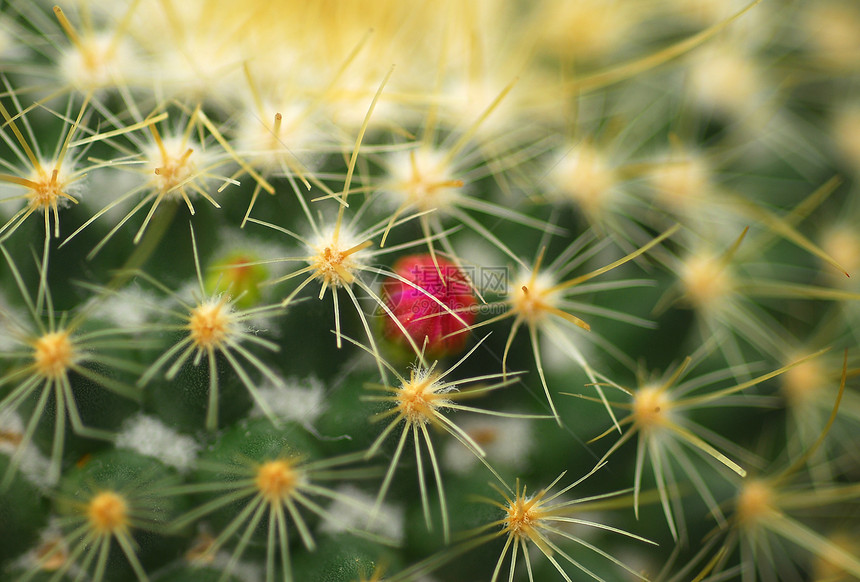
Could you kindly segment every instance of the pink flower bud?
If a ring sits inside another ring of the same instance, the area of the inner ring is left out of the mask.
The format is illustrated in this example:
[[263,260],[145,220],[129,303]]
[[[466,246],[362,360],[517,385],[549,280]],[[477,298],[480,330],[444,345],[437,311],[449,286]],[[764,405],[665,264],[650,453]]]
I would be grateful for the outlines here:
[[[461,352],[465,346],[468,335],[465,330],[474,323],[477,302],[470,283],[461,270],[454,264],[438,256],[435,264],[430,254],[403,256],[393,267],[394,273],[413,284],[412,285],[390,276],[383,284],[383,295],[385,303],[420,348],[427,337],[425,356],[431,360]],[[383,333],[385,338],[398,347],[409,348],[409,343],[402,331],[392,319],[387,317],[384,321]]]

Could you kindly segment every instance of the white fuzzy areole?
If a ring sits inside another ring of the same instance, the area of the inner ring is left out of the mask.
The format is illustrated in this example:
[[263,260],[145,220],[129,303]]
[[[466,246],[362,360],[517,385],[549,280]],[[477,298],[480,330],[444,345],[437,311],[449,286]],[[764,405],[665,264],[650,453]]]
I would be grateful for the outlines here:
[[548,172],[548,178],[551,185],[551,194],[555,199],[572,202],[590,217],[598,218],[612,209],[616,196],[615,188],[619,180],[611,161],[605,153],[590,143],[584,141],[567,148],[563,155]]
[[[296,421],[306,425],[312,425],[327,408],[325,389],[321,381],[314,377],[310,377],[303,380],[291,380],[279,386],[267,385],[258,389],[259,399],[266,403],[274,415],[279,419]],[[256,417],[265,416],[258,402],[251,414]]]
[[161,422],[157,418],[141,414],[126,420],[116,438],[116,447],[129,449],[146,456],[152,457],[183,472],[190,470],[201,446],[192,438],[181,434]]
[[[236,131],[236,150],[247,159],[252,165],[265,171],[275,171],[291,164],[306,165],[306,153],[323,140],[323,135],[312,119],[307,116],[307,106],[294,103],[285,103],[279,106],[267,105],[265,109],[267,116],[271,111],[271,117],[260,119],[256,113],[250,111],[242,116],[242,120]],[[280,125],[276,133],[274,118],[276,112],[281,116]]]
[[[327,533],[340,533],[346,531],[361,531],[367,529],[367,522],[370,510],[374,505],[375,497],[351,485],[343,485],[334,490],[338,498],[334,500],[328,508],[328,513],[336,517],[336,520],[328,519],[320,526],[320,530]],[[388,503],[382,503],[376,513],[376,517],[369,528],[369,532],[381,535],[394,541],[399,545],[403,543],[405,521],[402,507]],[[367,511],[362,511],[357,504],[366,506]],[[354,503],[349,503],[340,498],[350,498]]]
[[[153,186],[160,192],[166,192],[168,197],[173,198],[179,197],[182,191],[193,194],[193,190],[187,187],[190,180],[198,180],[194,177],[198,169],[205,166],[202,149],[199,144],[176,135],[169,135],[162,138],[165,157],[157,143],[153,142],[147,146],[143,154],[146,161],[146,171]],[[186,152],[192,150],[190,154]]]
[[764,98],[765,79],[760,68],[751,55],[746,53],[744,49],[725,43],[703,49],[698,57],[690,66],[690,82],[693,95],[703,106],[732,117],[744,117],[754,113],[758,113]]
[[[492,466],[497,462],[509,468],[521,470],[528,465],[528,456],[535,442],[529,421],[521,418],[470,417],[459,423],[460,428],[479,443],[487,454],[487,459]],[[442,463],[445,468],[459,474],[465,473],[479,464],[479,460],[472,451],[468,450],[456,441],[450,439],[443,450]]]
[[70,47],[63,52],[58,65],[59,74],[69,85],[83,91],[95,90],[117,86],[126,81],[126,73],[140,69],[140,64],[136,62],[135,55],[128,42],[121,40],[115,41],[113,32],[104,32],[96,35],[82,38],[83,50],[75,46]]
[[389,179],[385,189],[389,197],[399,205],[406,204],[420,211],[437,211],[443,213],[457,204],[462,186],[450,186],[455,179],[455,171],[451,164],[446,161],[446,151],[428,148],[419,148],[414,150],[392,153],[387,161]]
[[[34,444],[28,443],[21,458],[18,470],[28,481],[43,491],[48,491],[56,484],[58,477],[50,480],[50,460],[42,454]],[[7,433],[13,435],[23,435],[25,428],[24,422],[17,413],[9,411],[0,414],[0,433]],[[14,443],[8,439],[0,438],[0,454],[6,454],[11,458],[22,445]]]

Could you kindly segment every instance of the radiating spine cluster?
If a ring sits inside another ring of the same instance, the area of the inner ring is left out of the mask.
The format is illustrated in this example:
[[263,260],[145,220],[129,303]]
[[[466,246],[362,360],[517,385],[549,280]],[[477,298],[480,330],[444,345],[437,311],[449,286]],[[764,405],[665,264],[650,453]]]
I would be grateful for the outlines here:
[[474,0],[177,1],[0,0],[0,547],[0,578],[18,581],[254,581],[615,580],[846,580],[860,578],[857,552],[860,460],[853,441],[860,422],[858,371],[860,112],[857,96],[860,8],[848,0],[654,0]]

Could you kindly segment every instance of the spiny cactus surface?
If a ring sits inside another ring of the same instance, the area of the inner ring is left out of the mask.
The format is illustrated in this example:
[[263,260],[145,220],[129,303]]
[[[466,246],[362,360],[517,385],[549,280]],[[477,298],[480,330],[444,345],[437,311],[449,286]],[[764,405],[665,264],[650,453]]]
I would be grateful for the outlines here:
[[860,302],[860,6],[850,0],[433,0],[144,0],[88,1],[0,0],[0,579],[17,582],[460,582],[514,580],[829,581],[860,579],[860,395],[858,391]]

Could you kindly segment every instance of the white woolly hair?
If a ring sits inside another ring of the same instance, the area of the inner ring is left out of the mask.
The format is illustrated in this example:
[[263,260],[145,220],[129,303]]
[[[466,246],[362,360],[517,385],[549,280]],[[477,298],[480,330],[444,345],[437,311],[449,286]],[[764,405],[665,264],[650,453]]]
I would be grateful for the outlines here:
[[[521,418],[492,418],[481,415],[474,415],[461,422],[460,427],[468,434],[479,432],[491,432],[496,438],[491,442],[481,444],[487,454],[487,458],[490,463],[500,463],[513,469],[523,469],[527,464],[531,446],[534,441],[529,421]],[[451,439],[443,449],[442,462],[447,469],[457,473],[466,473],[477,464],[478,460],[473,453],[457,442]]]
[[[320,530],[329,533],[337,533],[349,530],[361,530],[366,527],[370,509],[375,504],[375,496],[367,493],[351,485],[344,485],[335,489],[336,498],[328,508],[328,513],[337,517],[337,521],[328,519],[320,526]],[[403,508],[398,505],[383,503],[377,511],[377,516],[369,528],[371,532],[385,537],[399,545],[404,541],[404,522]],[[351,503],[344,501],[345,497],[353,501]],[[362,505],[366,506],[366,512],[361,509]]]
[[196,458],[200,445],[192,438],[181,434],[161,422],[157,418],[140,414],[126,420],[116,438],[116,447],[132,450],[143,455],[155,458],[166,464],[174,467],[181,472],[186,472],[190,469]]
[[[42,491],[49,491],[56,483],[56,479],[50,479],[50,460],[42,454],[36,446],[31,443],[24,445],[14,443],[3,439],[0,443],[0,454],[6,454],[11,458],[21,446],[26,446],[25,451],[21,456],[20,464],[18,470],[22,476]],[[0,431],[16,435],[22,435],[25,430],[24,422],[15,411],[5,411],[0,416]]]
[[[294,379],[287,380],[278,385],[266,384],[258,389],[259,399],[265,402],[276,417],[285,420],[290,420],[298,422],[304,425],[313,425],[321,414],[327,409],[325,389],[321,381],[314,377],[309,377],[302,380]],[[258,402],[251,413],[255,417],[262,417],[264,414]]]

